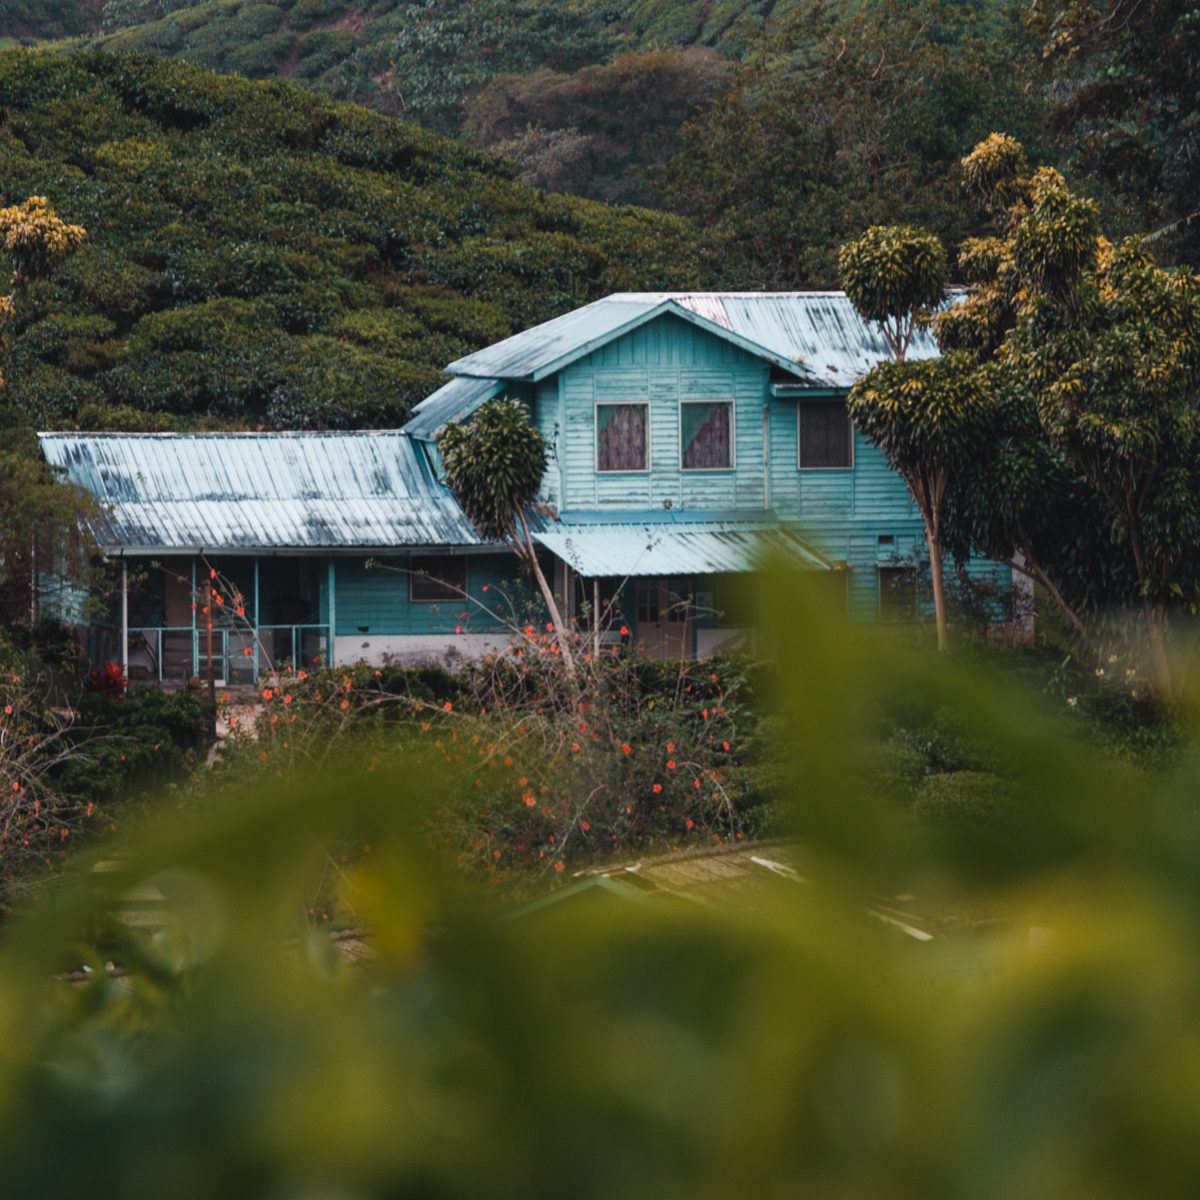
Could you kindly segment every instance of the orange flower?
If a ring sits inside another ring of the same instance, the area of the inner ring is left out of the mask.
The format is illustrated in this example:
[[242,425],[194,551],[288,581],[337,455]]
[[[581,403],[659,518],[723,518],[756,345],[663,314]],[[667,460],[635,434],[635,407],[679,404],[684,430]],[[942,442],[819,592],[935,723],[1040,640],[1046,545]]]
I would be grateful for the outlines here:
[[272,690],[269,688],[263,690],[262,696],[264,700],[270,700],[272,697]]
[[527,790],[522,794],[522,799],[526,807],[531,808],[536,805],[536,799],[533,792]]
[[631,744],[627,743],[623,743],[621,748],[625,755],[630,755],[632,752]]
[[581,830],[585,833],[590,832],[590,823],[586,821],[582,821],[580,825]]
[[307,679],[307,672],[301,669],[298,673],[298,677],[301,681]]
[[340,708],[343,710],[347,710],[350,706],[350,701],[347,699],[342,699],[340,703]]
[[571,752],[579,752],[580,748],[580,744],[577,742],[571,742]]
[[722,745],[724,751],[728,752],[731,748],[729,741],[723,741]]
[[10,704],[6,705],[4,711],[6,715],[12,715],[13,711],[13,706]]
[[453,707],[452,702],[446,701],[443,705],[443,711],[447,712],[451,712]]
[[666,765],[669,770],[676,770],[676,763],[674,759],[669,759]]
[[265,764],[268,760],[268,754],[265,752],[260,752],[258,756],[259,762]]
[[555,869],[556,873],[560,873],[564,871],[565,868],[563,862],[559,861],[555,863]]
[[661,783],[655,783],[652,788],[652,791],[656,794],[661,793],[663,789]]

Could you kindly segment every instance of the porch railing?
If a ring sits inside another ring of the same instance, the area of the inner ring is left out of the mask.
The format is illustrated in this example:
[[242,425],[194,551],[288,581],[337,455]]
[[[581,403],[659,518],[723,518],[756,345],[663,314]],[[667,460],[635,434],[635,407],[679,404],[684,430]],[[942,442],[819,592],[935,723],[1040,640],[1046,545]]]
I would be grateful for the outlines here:
[[[279,669],[285,665],[313,667],[329,663],[332,633],[331,626],[324,624],[283,624],[252,627],[214,626],[212,630],[213,678],[222,683],[253,683],[262,669]],[[183,681],[195,675],[206,680],[208,673],[208,631],[202,627],[130,627],[129,632],[129,676],[130,680]]]

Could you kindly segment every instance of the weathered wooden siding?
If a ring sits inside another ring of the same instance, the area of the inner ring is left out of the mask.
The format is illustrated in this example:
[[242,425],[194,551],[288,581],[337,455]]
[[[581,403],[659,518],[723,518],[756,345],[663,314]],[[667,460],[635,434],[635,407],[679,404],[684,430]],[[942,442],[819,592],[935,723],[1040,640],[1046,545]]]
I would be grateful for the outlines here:
[[[537,424],[553,445],[553,464],[543,485],[548,500],[564,511],[591,509],[675,508],[725,510],[763,507],[762,408],[766,395],[768,368],[758,359],[674,317],[666,316],[595,352],[539,387],[535,408]],[[734,404],[734,467],[721,471],[687,472],[680,470],[680,400],[732,400]],[[596,403],[649,400],[649,469],[644,472],[598,473],[595,468],[595,409]]]
[[[921,562],[925,556],[922,523],[904,484],[874,447],[855,431],[853,468],[799,470],[798,401],[769,396],[769,367],[758,358],[668,314],[603,347],[537,386],[532,402],[534,420],[551,444],[551,461],[544,483],[544,497],[561,512],[671,509],[746,514],[767,507],[783,521],[798,524],[820,551],[849,567],[848,604],[853,617],[871,621],[879,615],[878,566],[898,561]],[[735,464],[729,471],[685,472],[680,469],[680,401],[691,399],[734,400]],[[595,407],[598,402],[649,401],[650,460],[647,472],[596,472]],[[970,564],[971,577],[992,579],[1002,591],[1010,583],[1007,569],[981,561]],[[768,457],[764,471],[763,408],[768,420]]]
[[367,571],[366,560],[338,560],[336,567],[335,619],[337,635],[454,633],[457,626],[475,632],[498,628],[500,623],[483,610],[482,605],[504,609],[504,597],[511,591],[517,568],[513,557],[504,553],[468,556],[467,590],[469,599],[432,603],[411,601],[406,559],[379,560],[382,566]]

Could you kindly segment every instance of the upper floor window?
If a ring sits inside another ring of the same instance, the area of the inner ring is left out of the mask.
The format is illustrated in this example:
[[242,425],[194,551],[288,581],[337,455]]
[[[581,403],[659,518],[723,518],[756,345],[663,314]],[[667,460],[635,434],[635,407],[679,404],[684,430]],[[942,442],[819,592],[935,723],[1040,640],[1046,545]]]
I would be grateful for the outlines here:
[[686,470],[719,470],[733,467],[733,403],[729,401],[685,401],[680,404],[681,454],[681,469]]
[[853,468],[853,434],[845,404],[842,400],[801,401],[798,406],[799,469]]
[[643,402],[598,403],[595,410],[596,434],[596,471],[601,472],[630,471],[644,471],[648,469],[647,404]]
[[467,558],[448,555],[412,556],[410,563],[410,601],[417,602],[461,601],[466,591],[467,583]]

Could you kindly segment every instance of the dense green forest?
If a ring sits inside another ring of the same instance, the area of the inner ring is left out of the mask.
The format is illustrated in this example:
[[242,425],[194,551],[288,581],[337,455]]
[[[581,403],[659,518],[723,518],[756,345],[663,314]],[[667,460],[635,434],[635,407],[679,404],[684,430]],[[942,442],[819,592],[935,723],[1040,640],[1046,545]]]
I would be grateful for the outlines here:
[[1167,0],[972,0],[724,0],[703,4],[682,0],[276,0],[0,0],[0,36],[168,56],[251,78],[290,78],[320,93],[398,115],[505,156],[529,184],[609,202],[647,204],[701,217],[730,278],[740,286],[827,286],[835,282],[831,247],[900,209],[953,244],[974,230],[956,195],[949,168],[992,128],[1011,133],[1045,161],[1059,164],[1103,203],[1113,230],[1152,233],[1158,255],[1170,261],[1198,261],[1194,197],[1200,187],[1200,123],[1195,118],[1200,19],[1190,7]]
[[41,426],[170,427],[198,423],[292,427],[394,425],[439,382],[439,367],[465,352],[615,289],[695,286],[701,282],[693,232],[676,217],[540,193],[510,179],[503,164],[408,124],[319,96],[287,82],[250,82],[159,59],[97,54],[66,57],[17,50],[0,58],[0,176],[10,199],[45,193],[66,219],[88,228],[87,242],[57,275],[30,290],[15,323],[6,399],[10,412]]

